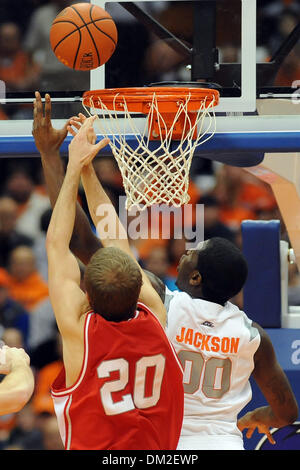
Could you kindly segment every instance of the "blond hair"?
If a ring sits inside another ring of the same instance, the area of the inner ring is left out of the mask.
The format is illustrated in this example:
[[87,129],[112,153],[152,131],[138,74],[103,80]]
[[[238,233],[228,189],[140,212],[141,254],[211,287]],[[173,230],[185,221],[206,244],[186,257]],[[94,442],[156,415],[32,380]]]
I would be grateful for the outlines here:
[[90,304],[95,313],[99,314],[107,320],[119,322],[133,317],[135,312],[139,294],[142,284],[142,275],[139,267],[135,261],[128,255],[120,249],[113,247],[99,249],[92,257],[86,268],[84,278],[85,286]]

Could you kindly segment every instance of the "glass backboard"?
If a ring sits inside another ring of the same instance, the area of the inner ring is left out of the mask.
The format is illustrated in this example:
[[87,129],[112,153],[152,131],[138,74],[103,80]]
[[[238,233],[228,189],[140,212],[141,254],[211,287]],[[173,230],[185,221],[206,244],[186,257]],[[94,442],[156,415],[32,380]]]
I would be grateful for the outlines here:
[[[106,64],[90,72],[80,72],[72,70],[60,63],[51,50],[49,35],[51,24],[56,15],[66,6],[76,2],[65,0],[42,1],[37,5],[33,2],[25,1],[13,8],[14,0],[1,2],[0,10],[2,21],[0,29],[0,43],[7,51],[0,63],[0,145],[4,151],[14,151],[18,138],[22,136],[22,152],[32,143],[31,132],[33,91],[37,89],[43,94],[49,92],[52,98],[52,112],[55,125],[59,126],[70,116],[82,110],[81,96],[87,90],[113,87],[146,86],[155,83],[183,83],[214,82],[220,93],[220,103],[216,109],[217,121],[217,135],[220,134],[220,142],[211,140],[209,145],[216,151],[227,143],[222,140],[223,133],[264,132],[295,132],[299,130],[299,122],[293,115],[299,116],[299,63],[300,9],[297,2],[275,2],[267,0],[256,0],[140,1],[135,2],[95,0],[91,2],[106,9],[115,21],[119,35],[116,51]],[[258,117],[258,100],[288,99],[295,107],[289,106],[285,116],[275,119],[261,104]],[[15,63],[11,54],[12,47],[16,48],[20,63]],[[26,151],[32,152],[33,146]]]

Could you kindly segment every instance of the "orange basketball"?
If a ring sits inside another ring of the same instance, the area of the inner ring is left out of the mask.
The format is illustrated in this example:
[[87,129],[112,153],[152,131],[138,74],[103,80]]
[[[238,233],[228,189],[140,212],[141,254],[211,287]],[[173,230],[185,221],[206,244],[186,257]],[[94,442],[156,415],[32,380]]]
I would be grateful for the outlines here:
[[76,70],[92,70],[106,63],[112,55],[117,45],[118,35],[116,26],[111,16],[105,10],[98,6],[88,3],[78,3],[70,6],[61,11],[53,21],[50,32],[50,40],[51,46],[57,58],[65,65]]

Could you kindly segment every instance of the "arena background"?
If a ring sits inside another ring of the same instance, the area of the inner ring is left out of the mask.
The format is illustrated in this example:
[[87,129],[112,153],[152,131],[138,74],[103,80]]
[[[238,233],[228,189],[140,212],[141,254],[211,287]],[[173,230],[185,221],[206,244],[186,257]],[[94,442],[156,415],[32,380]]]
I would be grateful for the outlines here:
[[[7,154],[0,140],[0,335],[9,346],[24,347],[29,354],[36,379],[36,390],[30,403],[19,413],[0,417],[0,448],[8,450],[57,450],[62,448],[50,393],[50,386],[61,365],[60,341],[48,296],[47,281],[47,263],[45,249],[45,235],[51,212],[38,152]],[[87,75],[80,73],[75,75],[63,69],[49,49],[47,32],[54,17],[69,1],[25,0],[0,0],[0,78],[5,84],[6,92],[20,94],[33,98],[35,89],[44,92],[49,90],[64,91],[67,83],[68,90],[87,89]],[[221,236],[229,239],[242,248],[246,236],[242,229],[244,220],[264,222],[274,220],[280,222],[276,227],[279,238],[291,247],[285,225],[270,186],[243,169],[201,158],[193,160],[189,192],[191,205],[205,204],[204,237]],[[266,329],[272,340],[280,363],[287,374],[300,404],[300,329],[283,327],[277,295],[281,288],[280,271],[276,278],[265,276],[266,285],[260,287],[248,284],[246,293],[242,292],[231,300]],[[298,0],[258,0],[258,53],[260,61],[267,60],[282,39],[287,36],[300,20],[300,6]],[[170,289],[174,289],[177,263],[185,249],[185,239],[175,240],[132,240],[132,245],[141,264],[162,279]],[[135,85],[144,84],[146,71],[139,66],[145,47],[150,47],[150,38],[125,21],[119,20],[118,26],[122,40],[134,51],[123,68],[122,80],[128,84],[132,80]],[[117,207],[120,196],[124,195],[120,173],[112,157],[106,154],[95,162],[96,173]],[[289,87],[300,75],[300,50],[298,44],[283,64],[276,78],[276,86]],[[0,105],[0,119],[4,121],[32,120],[32,102],[19,104]],[[288,307],[300,307],[300,276],[296,263],[289,265],[287,292]],[[300,449],[299,422],[278,436],[278,444],[273,448]],[[76,105],[58,105],[53,107],[53,117],[67,118],[80,108]],[[111,86],[121,86],[118,59],[116,55],[111,63],[109,77]],[[254,312],[249,304],[245,305],[245,294],[249,298],[249,292],[254,293],[266,308]],[[243,412],[266,403],[253,382],[253,399]],[[178,26],[176,19],[168,9],[169,2],[165,2],[164,18],[167,25],[175,30]],[[262,437],[256,434],[249,440],[245,439],[246,449],[254,449]],[[237,54],[234,44],[228,42],[222,53],[229,57]],[[154,2],[152,14],[161,15],[160,2]],[[266,252],[265,262],[276,268],[276,261]],[[84,194],[80,189],[80,203],[87,210]],[[152,77],[154,64],[148,64],[147,72]],[[164,70],[165,77],[171,70]],[[141,40],[136,42],[137,33]]]

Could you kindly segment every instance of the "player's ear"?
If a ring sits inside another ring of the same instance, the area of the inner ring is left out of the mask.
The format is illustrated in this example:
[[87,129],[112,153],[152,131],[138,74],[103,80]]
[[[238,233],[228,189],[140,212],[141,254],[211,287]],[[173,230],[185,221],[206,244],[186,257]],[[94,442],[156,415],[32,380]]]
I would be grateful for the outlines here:
[[198,286],[200,285],[202,281],[202,277],[199,271],[197,270],[193,270],[190,275],[189,280],[189,284],[192,286]]

